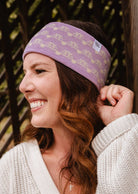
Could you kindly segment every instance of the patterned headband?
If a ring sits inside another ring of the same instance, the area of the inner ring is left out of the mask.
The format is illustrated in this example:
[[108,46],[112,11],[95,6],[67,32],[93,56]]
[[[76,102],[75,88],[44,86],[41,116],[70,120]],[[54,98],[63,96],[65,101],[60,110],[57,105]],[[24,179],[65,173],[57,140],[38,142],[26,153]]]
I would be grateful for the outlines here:
[[75,71],[83,76],[89,80],[97,86],[98,90],[104,86],[107,76],[109,70],[111,57],[107,49],[93,37],[84,31],[71,25],[60,22],[52,22],[43,27],[39,32],[34,35],[27,45],[24,51],[23,56],[24,60],[25,55],[32,52],[39,53],[47,56],[61,63]]

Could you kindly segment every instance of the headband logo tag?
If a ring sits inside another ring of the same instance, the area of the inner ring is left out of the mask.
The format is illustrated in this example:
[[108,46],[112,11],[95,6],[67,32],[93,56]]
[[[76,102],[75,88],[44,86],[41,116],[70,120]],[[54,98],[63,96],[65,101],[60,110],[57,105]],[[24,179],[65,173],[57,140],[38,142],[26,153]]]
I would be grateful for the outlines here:
[[94,40],[93,47],[94,50],[98,52],[100,52],[102,46],[101,43],[96,40]]

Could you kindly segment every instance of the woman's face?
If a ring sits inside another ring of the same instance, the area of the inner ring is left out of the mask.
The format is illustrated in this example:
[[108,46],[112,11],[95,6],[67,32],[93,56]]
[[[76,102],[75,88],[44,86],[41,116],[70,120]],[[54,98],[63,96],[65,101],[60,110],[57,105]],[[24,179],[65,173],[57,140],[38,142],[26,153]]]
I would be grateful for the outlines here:
[[48,57],[40,54],[35,53],[31,53],[25,56],[23,67],[25,75],[20,85],[20,91],[22,92],[29,103],[31,108],[32,116],[31,122],[33,126],[37,127],[41,127],[52,128],[60,124],[61,124],[60,117],[58,112],[58,108],[61,98],[61,92],[60,83],[58,75],[56,66],[55,61]]

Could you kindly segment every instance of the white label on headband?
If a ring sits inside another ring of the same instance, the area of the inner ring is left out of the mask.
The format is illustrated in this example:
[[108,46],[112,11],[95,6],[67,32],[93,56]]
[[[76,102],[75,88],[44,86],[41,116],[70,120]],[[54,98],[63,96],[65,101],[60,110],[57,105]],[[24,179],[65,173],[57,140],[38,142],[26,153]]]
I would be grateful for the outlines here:
[[93,47],[94,50],[98,52],[100,52],[102,46],[101,43],[96,40],[94,40]]

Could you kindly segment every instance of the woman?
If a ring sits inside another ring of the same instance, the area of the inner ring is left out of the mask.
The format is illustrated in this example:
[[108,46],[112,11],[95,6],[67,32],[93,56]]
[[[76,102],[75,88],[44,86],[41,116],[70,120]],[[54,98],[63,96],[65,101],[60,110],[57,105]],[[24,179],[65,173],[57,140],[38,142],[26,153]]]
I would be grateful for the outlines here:
[[[133,98],[133,92],[122,86],[114,85],[104,86],[110,65],[110,55],[106,47],[108,48],[105,37],[98,26],[87,22],[71,21],[64,22],[66,23],[58,22],[50,23],[43,28],[30,40],[25,49],[23,55],[23,67],[25,75],[20,85],[20,89],[29,103],[32,113],[31,124],[24,132],[23,137],[27,141],[15,147],[4,155],[0,162],[0,183],[1,193],[34,193],[50,194],[67,193],[81,194],[100,193],[137,193],[138,187],[136,179],[137,160],[136,148],[138,144],[137,132],[138,128],[138,115],[132,114]],[[105,105],[103,102],[107,99],[111,105]]]

